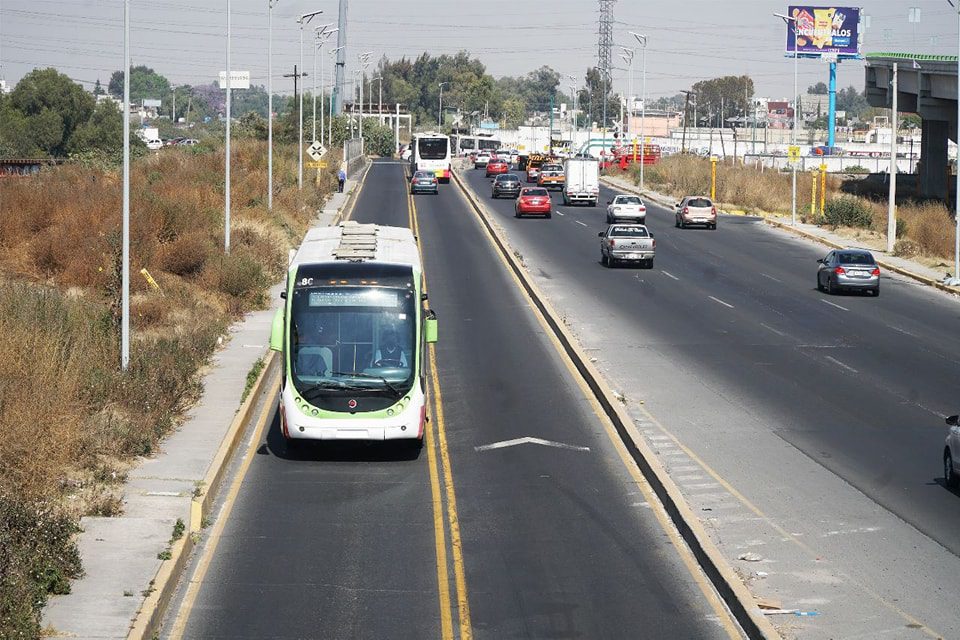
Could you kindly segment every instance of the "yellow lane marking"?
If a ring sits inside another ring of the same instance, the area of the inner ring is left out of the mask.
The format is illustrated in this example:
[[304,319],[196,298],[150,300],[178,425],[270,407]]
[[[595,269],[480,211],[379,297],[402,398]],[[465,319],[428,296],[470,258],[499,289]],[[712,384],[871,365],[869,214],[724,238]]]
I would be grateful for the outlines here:
[[[447,554],[443,516],[443,507],[437,463],[437,458],[433,442],[433,426],[431,421],[426,426],[424,435],[428,458],[434,520],[436,556],[441,625],[441,636],[443,640],[453,639],[452,608],[449,587]],[[437,375],[432,370],[431,375]]]
[[186,593],[171,630],[169,640],[181,640],[193,609],[201,587],[222,536],[225,527],[234,506],[242,484],[255,456],[256,451],[262,440],[268,417],[274,407],[273,399],[279,391],[279,372],[272,374],[272,380],[269,385],[267,397],[258,419],[244,458],[225,498],[223,507],[209,535],[208,541],[198,562],[197,567],[187,586]]
[[[534,303],[509,263],[498,248],[494,239],[485,225],[481,221],[480,226],[493,247],[495,253],[514,282],[531,311],[543,328],[555,350],[580,388],[616,450],[625,468],[637,484],[658,520],[661,527],[668,536],[687,570],[698,586],[731,639],[742,639],[740,628],[719,596],[700,568],[691,551],[669,518],[664,508],[627,450],[615,428],[561,344],[539,309]],[[466,206],[473,212],[473,206],[464,198]]]
[[[459,640],[472,640],[472,625],[466,580],[458,513],[451,464],[446,437],[441,388],[439,381],[438,368],[434,344],[429,344],[428,349],[429,354],[434,413],[438,437],[438,447],[442,463],[448,522],[450,533],[453,560],[459,622]],[[416,207],[412,194],[407,194],[409,226],[418,240],[418,248],[423,264],[423,248],[419,240],[420,234]],[[428,291],[426,275],[423,279],[424,294]],[[449,599],[445,608],[449,611]],[[431,446],[429,452],[434,453]]]

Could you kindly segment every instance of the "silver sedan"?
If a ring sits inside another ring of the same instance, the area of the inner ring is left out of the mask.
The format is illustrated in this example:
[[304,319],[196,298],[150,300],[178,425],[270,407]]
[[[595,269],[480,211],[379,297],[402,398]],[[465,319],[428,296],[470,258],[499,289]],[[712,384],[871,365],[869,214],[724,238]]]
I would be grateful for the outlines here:
[[825,258],[818,259],[817,289],[832,294],[840,291],[849,290],[870,292],[875,296],[879,296],[880,270],[873,256],[869,251],[861,249],[843,249],[829,252]]

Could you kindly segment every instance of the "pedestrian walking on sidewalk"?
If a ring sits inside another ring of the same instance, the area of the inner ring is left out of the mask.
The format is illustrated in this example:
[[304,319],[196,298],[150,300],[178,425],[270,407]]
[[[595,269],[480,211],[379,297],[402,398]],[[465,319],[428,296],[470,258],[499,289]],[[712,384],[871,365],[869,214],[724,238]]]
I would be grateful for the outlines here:
[[338,174],[338,192],[342,193],[344,189],[345,179],[346,181],[346,175],[345,171],[341,168]]

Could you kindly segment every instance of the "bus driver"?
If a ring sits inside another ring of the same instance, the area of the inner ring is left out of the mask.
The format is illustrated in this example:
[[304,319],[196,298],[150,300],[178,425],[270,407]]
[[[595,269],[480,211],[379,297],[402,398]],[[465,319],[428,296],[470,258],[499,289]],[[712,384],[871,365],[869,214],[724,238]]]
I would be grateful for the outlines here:
[[373,367],[389,367],[408,368],[409,366],[405,354],[399,344],[397,338],[396,331],[390,327],[382,331],[380,343],[380,348],[376,350],[373,360]]

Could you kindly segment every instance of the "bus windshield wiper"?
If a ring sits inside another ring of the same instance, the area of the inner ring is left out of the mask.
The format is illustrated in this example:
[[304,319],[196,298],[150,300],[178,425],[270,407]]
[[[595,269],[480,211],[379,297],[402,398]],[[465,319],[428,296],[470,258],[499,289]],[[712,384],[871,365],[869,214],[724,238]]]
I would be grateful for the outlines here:
[[300,393],[304,398],[308,400],[316,396],[319,392],[333,390],[341,390],[347,387],[343,383],[329,380],[325,380],[310,385]]
[[368,374],[360,372],[343,372],[335,371],[331,375],[356,377],[358,378],[373,379],[381,381],[396,397],[400,397],[402,393],[388,381],[385,377],[377,375]]

